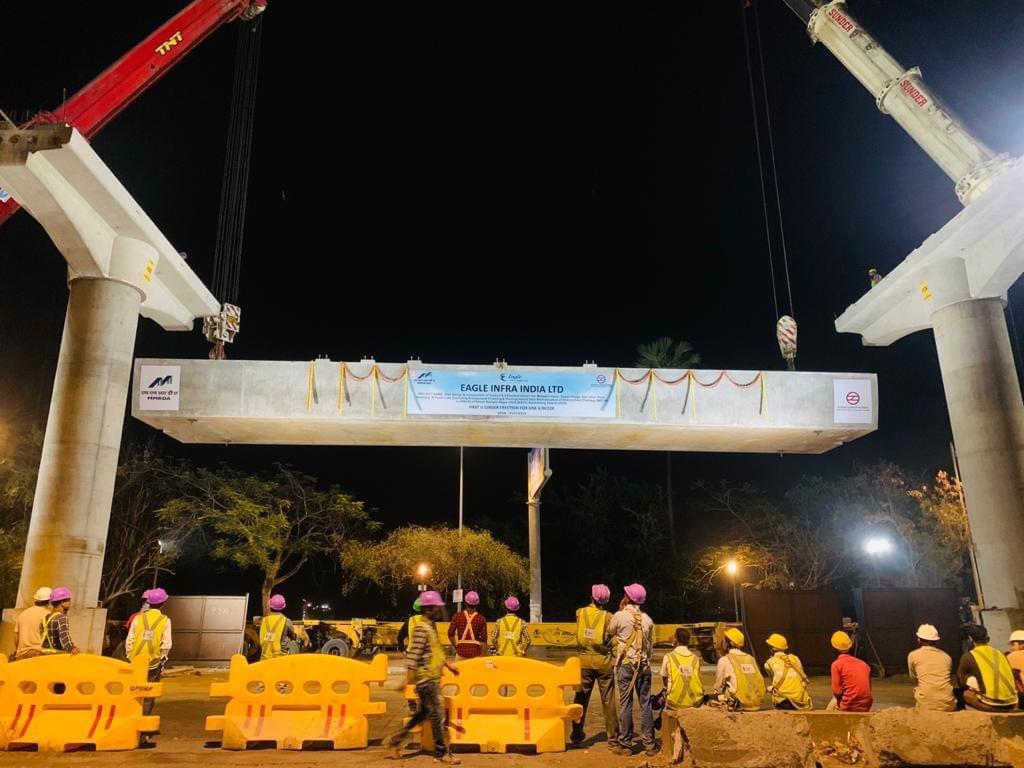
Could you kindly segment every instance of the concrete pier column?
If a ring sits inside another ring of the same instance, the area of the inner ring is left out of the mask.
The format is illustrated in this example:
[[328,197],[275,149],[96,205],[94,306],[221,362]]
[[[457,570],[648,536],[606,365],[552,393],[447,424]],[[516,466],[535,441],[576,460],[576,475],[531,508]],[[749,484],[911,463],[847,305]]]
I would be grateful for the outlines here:
[[958,452],[971,529],[976,547],[980,578],[987,606],[1005,609],[998,622],[1007,626],[989,626],[994,641],[1018,621],[1024,582],[1024,557],[1020,557],[1024,541],[1024,408],[1010,344],[1002,299],[967,299],[938,309],[931,317],[952,430]]
[[540,503],[539,499],[528,501],[528,528],[529,550],[530,591],[529,606],[529,622],[534,623],[543,622],[542,595],[541,540],[540,533]]
[[[72,281],[68,306],[49,412],[18,594],[18,608],[32,605],[32,595],[38,586],[66,586],[73,592],[72,636],[81,648],[99,653],[106,611],[97,607],[101,576],[138,321],[141,293],[135,286],[115,279],[89,278]],[[5,612],[5,626],[16,612]]]

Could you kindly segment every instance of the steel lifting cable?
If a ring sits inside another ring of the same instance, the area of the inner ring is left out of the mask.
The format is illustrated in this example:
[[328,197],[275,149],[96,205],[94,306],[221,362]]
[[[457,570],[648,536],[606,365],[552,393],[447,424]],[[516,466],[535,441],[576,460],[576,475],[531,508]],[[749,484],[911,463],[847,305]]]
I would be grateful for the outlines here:
[[239,299],[240,275],[248,187],[251,163],[251,154],[259,60],[262,32],[262,17],[258,17],[250,23],[240,25],[236,54],[234,78],[216,244],[214,253],[212,291],[223,302],[237,304]]
[[773,182],[780,235],[780,242],[791,318],[795,317],[788,263],[788,256],[783,221],[772,126],[770,114],[768,93],[766,80],[762,40],[759,19],[758,3],[754,3],[754,26],[757,40],[767,135],[769,156],[771,161]]

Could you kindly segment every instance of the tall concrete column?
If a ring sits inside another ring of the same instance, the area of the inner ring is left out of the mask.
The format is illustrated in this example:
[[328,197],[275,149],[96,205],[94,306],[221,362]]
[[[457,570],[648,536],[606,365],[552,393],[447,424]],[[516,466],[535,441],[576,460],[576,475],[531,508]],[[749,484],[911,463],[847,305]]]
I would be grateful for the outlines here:
[[529,622],[534,623],[542,622],[541,544],[539,515],[540,503],[539,499],[528,501],[528,529],[529,549],[530,599]]
[[979,574],[987,605],[1011,611],[1008,625],[1014,623],[1014,611],[1024,606],[1020,598],[1024,587],[1024,558],[1020,557],[1024,539],[1024,410],[1001,299],[968,299],[940,308],[931,317],[950,419],[959,458],[971,529],[977,551]]
[[67,586],[73,593],[72,634],[79,646],[95,652],[100,651],[105,613],[97,604],[126,403],[130,382],[141,295],[136,287],[114,279],[92,278],[72,282],[41,459],[18,594],[19,609],[32,604],[32,595],[39,586]]

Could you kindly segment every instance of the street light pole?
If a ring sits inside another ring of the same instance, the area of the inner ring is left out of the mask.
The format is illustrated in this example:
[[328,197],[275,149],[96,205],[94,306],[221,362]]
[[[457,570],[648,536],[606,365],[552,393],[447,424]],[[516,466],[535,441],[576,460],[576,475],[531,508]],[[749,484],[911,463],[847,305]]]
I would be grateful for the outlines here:
[[158,578],[160,558],[162,556],[164,548],[164,543],[161,539],[157,539],[157,556],[154,562],[152,588],[156,589],[158,585]]
[[726,565],[726,570],[730,575],[732,582],[734,605],[735,623],[741,623],[738,595],[737,582],[738,564],[736,560],[730,560]]

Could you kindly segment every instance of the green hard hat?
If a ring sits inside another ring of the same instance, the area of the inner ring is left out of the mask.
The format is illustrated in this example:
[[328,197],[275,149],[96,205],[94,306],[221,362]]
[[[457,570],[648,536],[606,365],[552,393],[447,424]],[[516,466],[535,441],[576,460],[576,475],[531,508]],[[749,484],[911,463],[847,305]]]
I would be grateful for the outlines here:
[[419,613],[422,611],[422,607],[419,597],[413,602],[413,608],[414,612]]

